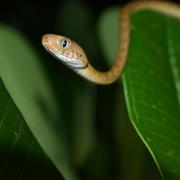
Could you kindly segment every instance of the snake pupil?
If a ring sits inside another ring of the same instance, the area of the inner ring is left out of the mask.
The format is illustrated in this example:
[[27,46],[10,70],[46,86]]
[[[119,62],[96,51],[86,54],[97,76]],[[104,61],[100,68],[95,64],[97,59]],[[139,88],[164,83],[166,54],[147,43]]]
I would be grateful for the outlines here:
[[62,40],[61,44],[63,48],[67,47],[68,43],[67,40]]

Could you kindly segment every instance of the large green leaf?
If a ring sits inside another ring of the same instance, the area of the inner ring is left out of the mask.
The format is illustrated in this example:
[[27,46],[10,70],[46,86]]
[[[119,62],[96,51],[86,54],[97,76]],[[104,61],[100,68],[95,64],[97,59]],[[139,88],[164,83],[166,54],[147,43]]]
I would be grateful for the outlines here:
[[[180,178],[180,111],[179,104],[180,90],[179,86],[180,68],[180,38],[179,34],[180,30],[180,21],[176,19],[155,12],[147,11],[133,13],[132,20],[131,31],[131,40],[128,61],[123,77],[123,81],[125,96],[129,114],[131,121],[139,135],[149,150],[155,161],[163,177],[169,180],[176,180]],[[102,17],[100,27],[100,32],[103,50],[106,56],[111,59],[115,58],[117,52],[118,26],[118,19],[119,9],[114,9],[108,12]]]
[[29,130],[21,114],[8,94],[1,80],[0,81],[0,148],[0,179],[6,180],[7,179],[27,179],[25,180],[32,179],[63,179],[59,172],[55,167],[51,161],[44,152]]
[[[59,112],[57,104],[53,95],[52,89],[42,65],[40,59],[29,45],[22,35],[17,32],[11,28],[3,25],[0,25],[0,35],[1,39],[0,44],[0,76],[6,88],[23,117],[33,134],[44,150],[48,155],[57,168],[62,174],[65,178],[70,179],[75,179],[72,168],[71,157],[67,143],[66,139],[66,135],[63,128],[63,121]],[[14,119],[9,119],[11,121]]]

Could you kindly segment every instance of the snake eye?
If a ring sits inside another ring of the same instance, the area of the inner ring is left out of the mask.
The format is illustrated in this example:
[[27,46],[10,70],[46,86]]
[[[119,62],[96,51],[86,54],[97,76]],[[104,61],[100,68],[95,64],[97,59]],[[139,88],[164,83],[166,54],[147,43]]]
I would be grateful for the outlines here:
[[61,41],[61,45],[63,48],[67,48],[69,44],[67,40],[65,39]]

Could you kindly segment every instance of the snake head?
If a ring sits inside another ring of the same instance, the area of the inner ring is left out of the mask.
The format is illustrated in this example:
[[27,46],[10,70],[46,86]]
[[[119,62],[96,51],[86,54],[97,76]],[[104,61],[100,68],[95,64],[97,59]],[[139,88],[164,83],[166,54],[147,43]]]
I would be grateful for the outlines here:
[[80,69],[84,69],[88,64],[87,58],[84,52],[80,46],[75,42],[64,36],[62,36],[51,34],[47,34],[42,36],[42,43],[46,50],[60,61],[69,67],[75,70]]

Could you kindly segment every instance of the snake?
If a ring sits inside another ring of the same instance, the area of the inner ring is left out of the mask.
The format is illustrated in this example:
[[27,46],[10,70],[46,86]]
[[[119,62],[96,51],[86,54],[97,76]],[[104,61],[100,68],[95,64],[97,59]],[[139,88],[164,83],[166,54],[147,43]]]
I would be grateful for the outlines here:
[[79,44],[69,38],[68,37],[54,34],[46,34],[42,36],[42,44],[45,49],[52,55],[75,72],[85,79],[93,83],[100,85],[104,85],[111,84],[119,78],[122,73],[127,62],[129,47],[130,42],[131,26],[131,16],[134,12],[142,10],[150,10],[159,12],[163,14],[171,16],[180,19],[180,5],[172,2],[164,1],[135,1],[127,4],[120,10],[119,25],[119,46],[115,62],[112,66],[108,71],[104,72],[99,71],[91,65],[85,52]]

